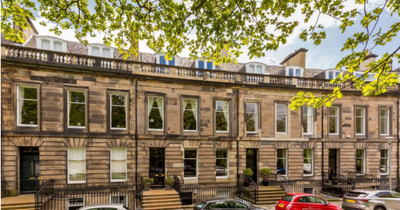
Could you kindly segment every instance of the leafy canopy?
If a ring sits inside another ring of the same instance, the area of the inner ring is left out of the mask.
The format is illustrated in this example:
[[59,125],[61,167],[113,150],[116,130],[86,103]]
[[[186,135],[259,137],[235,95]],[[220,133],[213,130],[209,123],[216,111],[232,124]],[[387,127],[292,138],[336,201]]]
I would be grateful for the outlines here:
[[[190,50],[190,58],[195,59],[200,56],[213,61],[217,64],[226,63],[234,63],[242,52],[241,47],[247,46],[249,58],[264,56],[266,51],[277,50],[279,46],[286,43],[288,36],[292,34],[295,28],[299,26],[299,22],[309,23],[308,27],[299,36],[303,41],[312,40],[316,46],[326,37],[323,25],[319,23],[320,16],[328,16],[339,22],[342,33],[348,28],[358,23],[365,29],[354,34],[343,43],[342,51],[351,52],[337,64],[336,68],[341,69],[345,68],[349,74],[342,74],[330,82],[339,84],[331,94],[316,96],[310,92],[299,92],[292,100],[291,108],[296,109],[304,105],[319,107],[324,105],[330,106],[333,100],[342,97],[341,89],[349,85],[362,89],[362,93],[367,96],[378,95],[386,92],[388,87],[396,84],[398,79],[396,74],[390,74],[388,64],[391,59],[400,59],[399,48],[392,52],[387,52],[377,61],[370,64],[369,69],[362,77],[358,78],[351,74],[359,69],[359,65],[365,58],[368,49],[391,44],[399,45],[399,43],[390,43],[400,30],[400,22],[395,23],[385,30],[380,25],[379,18],[383,11],[388,11],[393,18],[400,18],[400,5],[398,0],[392,0],[382,1],[380,5],[375,1],[355,0],[354,5],[365,9],[346,9],[343,0],[192,0],[136,0],[132,1],[120,0],[2,0],[2,15],[1,30],[7,39],[23,43],[23,33],[13,28],[13,23],[22,28],[29,27],[24,17],[35,19],[34,13],[47,20],[40,23],[44,25],[49,22],[57,24],[50,30],[59,35],[66,29],[74,29],[76,38],[84,44],[88,43],[86,38],[100,33],[104,34],[103,42],[107,45],[115,44],[126,59],[131,54],[137,53],[137,40],[146,40],[148,47],[156,52],[165,52],[168,60],[179,53],[186,47]],[[376,80],[370,83],[364,83],[369,73],[374,73]],[[226,56],[220,53],[223,48],[229,52]],[[313,16],[317,17],[316,21],[311,21]],[[129,47],[128,52],[122,50]],[[294,16],[294,20],[287,19]]]

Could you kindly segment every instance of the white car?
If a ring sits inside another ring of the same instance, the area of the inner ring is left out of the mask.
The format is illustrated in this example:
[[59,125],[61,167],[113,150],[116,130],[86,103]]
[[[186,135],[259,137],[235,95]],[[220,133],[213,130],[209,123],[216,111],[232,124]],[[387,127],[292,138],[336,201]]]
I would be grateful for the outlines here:
[[130,210],[126,207],[122,205],[124,204],[111,204],[107,203],[105,204],[101,204],[91,205],[79,208],[79,210]]

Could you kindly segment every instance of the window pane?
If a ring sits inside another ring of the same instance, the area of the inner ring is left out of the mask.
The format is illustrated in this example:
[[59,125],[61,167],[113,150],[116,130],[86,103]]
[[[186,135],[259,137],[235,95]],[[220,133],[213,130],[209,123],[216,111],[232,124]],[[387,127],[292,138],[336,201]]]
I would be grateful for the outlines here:
[[380,130],[380,134],[388,134],[387,129],[387,119],[383,118],[381,118],[380,121],[381,121],[380,124],[381,125]]
[[388,109],[383,109],[379,110],[381,111],[381,117],[387,117],[388,115]]
[[286,159],[278,159],[277,162],[277,174],[281,174],[282,175],[286,174]]
[[278,115],[277,118],[277,132],[284,133],[286,132],[286,116],[280,115]]
[[85,117],[86,119],[85,110],[85,104],[69,104],[70,109],[69,112],[69,125],[72,126],[85,126]]
[[212,70],[213,68],[213,62],[207,62],[207,69]]
[[362,130],[363,124],[363,119],[361,118],[356,118],[356,133],[358,134],[362,134],[363,132],[363,128]]
[[278,149],[277,152],[277,157],[280,158],[286,158],[286,150],[284,149]]
[[255,66],[251,65],[250,64],[248,73],[254,73],[254,67]]
[[85,103],[85,92],[79,92],[69,91],[69,102],[81,103]]
[[293,69],[289,69],[289,76],[293,76]]
[[313,131],[313,127],[312,129],[313,123],[313,108],[311,107],[303,106],[302,111],[303,109],[303,117],[302,121],[303,127],[303,133],[307,133],[311,134]]
[[68,155],[69,162],[68,165],[69,180],[72,181],[82,181],[86,180],[86,152],[85,154],[86,148],[82,147],[72,147],[68,149],[69,154]]
[[40,47],[43,49],[49,50],[50,48],[50,42],[47,40],[42,40],[41,43],[42,46]]
[[183,114],[184,130],[197,130],[197,100],[195,99],[184,99],[184,110]]
[[37,100],[37,88],[25,87],[19,87],[19,95],[20,93],[19,98],[22,99],[32,99]]
[[228,151],[225,149],[221,150],[217,150],[216,153],[216,158],[228,158]]
[[173,56],[172,60],[169,60],[169,64],[170,66],[174,66],[175,64],[175,59]]
[[356,116],[364,116],[364,108],[356,108]]
[[364,150],[361,149],[357,149],[356,152],[356,157],[359,158],[364,158]]
[[197,158],[197,150],[185,150],[184,153],[184,158]]
[[303,173],[306,175],[310,175],[312,174],[313,158],[313,153],[312,155],[313,150],[311,149],[304,149],[303,156]]
[[126,95],[114,94],[111,95],[112,99],[112,105],[125,105],[125,101]]
[[329,72],[328,76],[329,74],[328,79],[332,80],[334,77],[333,76],[333,72]]
[[149,112],[149,129],[163,129],[163,98],[149,97],[149,107],[150,105]]
[[281,104],[277,104],[277,113],[280,114],[287,114],[287,105]]
[[20,100],[20,123],[23,124],[37,125],[37,101]]
[[356,162],[356,173],[358,173],[362,174],[363,172],[363,160],[359,159],[357,159]]
[[62,51],[62,44],[59,42],[54,42],[54,50],[57,51]]
[[219,112],[227,112],[228,110],[228,101],[217,101],[216,104],[216,110]]
[[184,177],[196,177],[197,175],[196,169],[197,167],[197,160],[193,160],[189,159],[190,160],[185,159],[184,164]]
[[383,173],[388,173],[388,159],[381,159],[380,162],[380,172]]
[[296,77],[301,77],[301,70],[300,69],[296,69]]
[[112,127],[115,128],[126,128],[126,108],[124,107],[118,106],[114,106],[113,105],[111,114],[112,122]]
[[95,56],[99,56],[99,48],[97,47],[92,47],[92,55]]
[[228,174],[228,160],[226,159],[217,159],[216,162],[216,176],[227,176]]
[[257,130],[258,125],[257,124],[258,118],[257,120],[258,116],[258,115],[254,113],[246,113],[246,130],[249,132],[256,132]]
[[198,63],[198,68],[203,69],[204,69],[204,61],[199,60]]
[[337,128],[337,118],[335,117],[330,117],[329,120],[329,133],[333,134],[337,134],[338,133]]
[[329,115],[335,115],[336,117],[337,113],[337,108],[335,107],[330,107],[329,110]]
[[103,49],[103,56],[106,57],[111,57],[110,54],[110,50],[108,49]]
[[228,127],[229,115],[228,108],[229,104],[228,101],[216,101],[216,131],[228,131]]
[[165,56],[160,56],[159,59],[159,64],[161,64],[165,65],[166,63],[166,61]]
[[263,69],[262,66],[257,66],[257,73],[263,73]]

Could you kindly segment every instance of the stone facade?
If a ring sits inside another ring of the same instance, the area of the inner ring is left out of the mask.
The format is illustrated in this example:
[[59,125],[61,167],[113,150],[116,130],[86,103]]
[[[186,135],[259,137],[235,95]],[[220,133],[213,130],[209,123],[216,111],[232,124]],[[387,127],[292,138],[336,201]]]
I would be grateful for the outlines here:
[[[328,108],[314,109],[313,130],[312,135],[302,135],[302,112],[288,109],[286,134],[276,133],[276,103],[289,104],[289,100],[302,88],[286,85],[279,86],[275,85],[267,86],[250,82],[239,84],[219,78],[211,80],[195,77],[174,77],[172,72],[176,73],[179,69],[170,68],[171,76],[141,71],[138,63],[133,63],[132,68],[122,67],[126,71],[92,67],[88,68],[77,65],[41,62],[7,57],[2,46],[2,99],[2,182],[6,182],[2,190],[16,194],[21,193],[20,152],[22,147],[38,147],[40,152],[40,181],[55,179],[55,188],[62,189],[102,187],[124,187],[135,186],[135,178],[149,177],[150,163],[150,148],[165,148],[165,176],[178,176],[184,187],[236,186],[238,175],[247,167],[246,149],[257,149],[257,169],[269,167],[275,174],[277,170],[277,149],[287,149],[288,155],[287,177],[298,186],[313,187],[319,192],[322,181],[328,177],[329,149],[339,149],[338,167],[343,171],[355,172],[356,149],[366,149],[365,172],[381,178],[379,170],[381,149],[389,149],[387,136],[379,136],[379,107],[390,107],[390,134],[393,138],[391,158],[393,185],[395,189],[398,184],[397,177],[397,148],[398,118],[397,93],[389,93],[376,97],[364,97],[357,91],[344,91],[344,97],[335,101],[334,105],[340,107],[339,134],[333,136],[328,133]],[[38,87],[38,127],[22,127],[17,125],[17,88],[20,84]],[[75,129],[67,127],[67,91],[72,89],[84,90],[87,94],[87,125],[85,129]],[[127,130],[110,130],[110,109],[109,96],[110,92],[122,92],[128,95]],[[68,147],[86,147],[86,182],[79,184],[68,184]],[[127,148],[127,180],[123,182],[110,182],[110,149],[115,147]],[[148,129],[148,96],[155,96],[164,98],[164,131],[153,131]],[[198,99],[198,132],[188,132],[183,130],[183,100],[187,97]],[[229,131],[225,133],[215,132],[215,107],[216,100],[229,101]],[[198,178],[184,179],[184,149],[197,149]],[[258,132],[249,134],[246,130],[245,118],[246,106],[249,102],[258,104]],[[229,156],[229,176],[222,178],[216,178],[216,149],[227,149]],[[366,135],[361,138],[355,135],[355,109],[358,105],[367,107],[366,124]],[[303,176],[303,149],[313,149],[313,176]],[[330,90],[311,88],[308,90],[321,94]],[[271,180],[279,180],[279,176],[273,176]],[[272,81],[272,78],[265,78],[261,81]],[[257,178],[260,183],[263,179],[258,174]]]

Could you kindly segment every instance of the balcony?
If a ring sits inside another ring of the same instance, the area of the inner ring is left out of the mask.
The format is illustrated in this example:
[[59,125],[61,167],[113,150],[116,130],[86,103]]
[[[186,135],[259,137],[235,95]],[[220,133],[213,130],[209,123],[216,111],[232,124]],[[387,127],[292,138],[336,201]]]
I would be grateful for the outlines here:
[[[54,66],[72,68],[70,67],[78,68],[82,70],[88,70],[102,72],[114,72],[120,74],[140,75],[154,77],[159,77],[184,80],[194,80],[198,81],[253,85],[271,87],[283,87],[304,89],[331,90],[339,85],[344,91],[360,91],[348,83],[340,84],[331,84],[330,80],[313,78],[287,77],[289,76],[269,75],[234,72],[222,70],[212,70],[173,66],[164,65],[134,61],[99,57],[86,55],[82,55],[60,52],[10,45],[2,45],[2,60],[7,61],[18,61],[19,65],[28,64],[42,65],[54,69]],[[393,86],[388,88],[388,92],[393,92],[398,90],[398,86]]]

